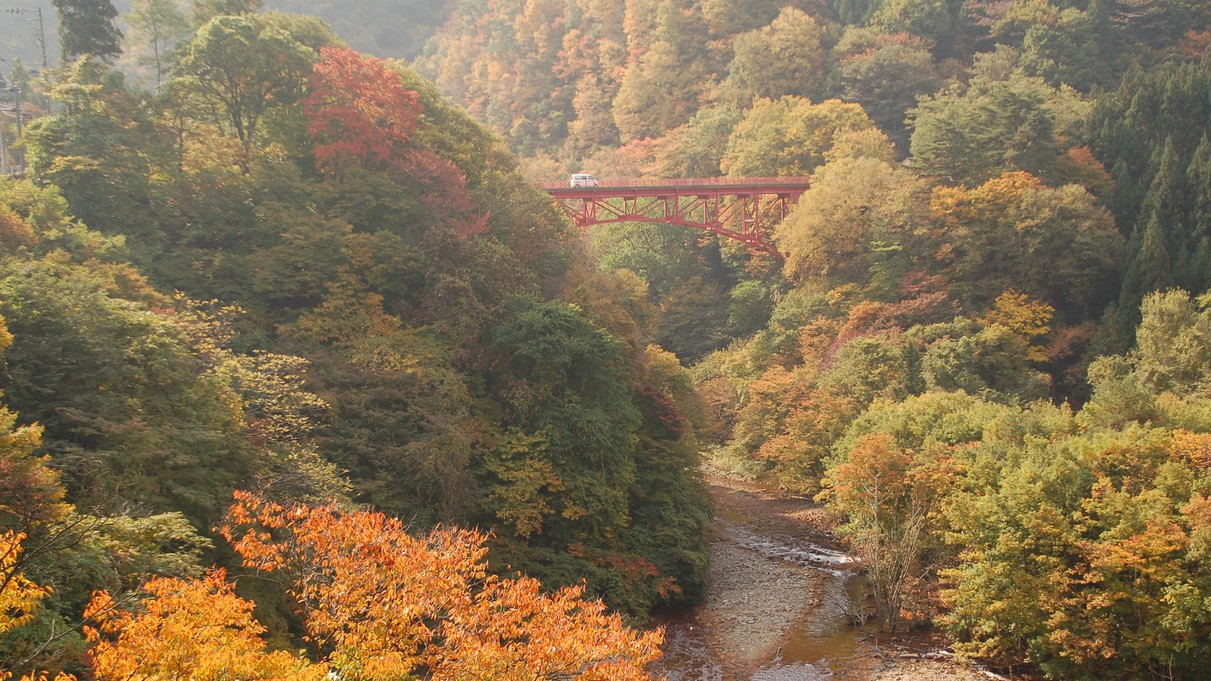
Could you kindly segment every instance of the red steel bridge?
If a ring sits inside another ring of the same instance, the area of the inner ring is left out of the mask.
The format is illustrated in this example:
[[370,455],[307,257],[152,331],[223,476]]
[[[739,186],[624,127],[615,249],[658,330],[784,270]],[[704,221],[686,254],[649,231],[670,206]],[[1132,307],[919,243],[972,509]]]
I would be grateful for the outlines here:
[[642,222],[680,225],[712,232],[747,244],[753,249],[781,258],[780,254],[769,238],[769,231],[775,223],[785,217],[790,207],[809,187],[809,177],[755,178],[618,179],[603,179],[597,187],[570,187],[565,183],[547,183],[538,185],[553,196],[562,210],[580,227],[621,222]]

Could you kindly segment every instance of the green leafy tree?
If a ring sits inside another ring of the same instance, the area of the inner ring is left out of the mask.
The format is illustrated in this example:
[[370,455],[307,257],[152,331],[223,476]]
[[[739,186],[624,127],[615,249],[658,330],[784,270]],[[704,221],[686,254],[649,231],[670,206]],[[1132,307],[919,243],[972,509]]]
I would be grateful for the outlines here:
[[857,284],[878,300],[896,295],[901,277],[917,264],[915,254],[920,252],[917,235],[927,219],[928,185],[905,169],[874,158],[840,159],[820,167],[813,177],[812,187],[804,194],[797,207],[777,229],[779,247],[786,255],[785,274],[793,282],[819,282],[829,287],[845,284]]
[[661,299],[659,315],[654,325],[654,335],[662,347],[668,348],[687,360],[692,361],[727,344],[732,339],[728,332],[728,303],[727,292],[720,286],[702,277],[691,277],[677,283],[667,290]]
[[721,162],[721,168],[728,176],[756,176],[806,175],[825,162],[827,153],[848,133],[859,133],[874,129],[875,125],[858,104],[833,99],[817,104],[799,97],[787,96],[776,100],[758,99],[736,126],[728,142],[727,150]]
[[[558,302],[545,303],[521,298],[512,301],[502,324],[489,335],[494,367],[488,388],[501,399],[500,436],[473,466],[486,497],[487,523],[499,528],[501,548],[510,562],[525,557],[535,572],[558,584],[588,575],[591,588],[604,588],[597,580],[608,578],[598,565],[639,558],[618,550],[631,514],[629,491],[636,481],[638,454],[635,437],[644,422],[623,379],[619,341],[592,326],[577,309]],[[644,603],[635,593],[645,590],[641,584],[609,588],[607,596],[631,609]],[[657,573],[651,575],[659,584],[662,576]]]
[[168,51],[178,40],[188,34],[189,28],[188,21],[175,0],[133,0],[130,11],[125,17],[131,28],[128,40],[145,46],[151,50],[151,56],[143,56],[143,61],[154,68],[156,92],[160,89],[164,76],[169,72]]
[[1087,92],[1096,87],[1115,86],[1123,56],[1123,50],[1114,50],[1115,38],[1110,32],[1103,4],[1090,3],[1087,12],[1070,6],[1055,13],[1044,13],[1027,28],[1022,39],[1021,68],[1030,75],[1041,77],[1054,86],[1069,85],[1083,92]]
[[1175,678],[1197,678],[1204,645],[1196,641],[1211,620],[1199,600],[1208,592],[1201,554],[1194,549],[1197,523],[1204,517],[1206,475],[1189,466],[1201,459],[1206,435],[1134,426],[1118,431],[1099,430],[1028,442],[1007,461],[995,490],[982,483],[955,496],[946,515],[954,530],[947,536],[963,547],[959,566],[942,574],[948,588],[943,595],[953,609],[945,618],[960,640],[956,648],[965,654],[999,660],[1029,659],[1051,677],[1084,679],[1140,676],[1163,671]]
[[1023,170],[1044,177],[1051,175],[1058,157],[1070,144],[1085,113],[1085,106],[1074,93],[1054,90],[1039,79],[1015,75],[1003,80],[977,76],[965,87],[953,86],[934,95],[922,97],[917,107],[908,112],[912,129],[911,150],[913,165],[924,172],[957,183],[975,184],[1010,169]]
[[1010,664],[1019,659],[1027,659],[1033,644],[1047,637],[1049,615],[1074,578],[1067,573],[1079,532],[1069,514],[1090,489],[1090,474],[1069,450],[1047,451],[1039,444],[1014,457],[1016,465],[1008,467],[998,479],[1001,492],[993,495],[963,494],[950,501],[947,513],[962,561],[955,569],[941,573],[948,587],[941,593],[950,610],[942,619],[956,636],[964,654]]
[[790,4],[773,0],[758,0],[754,1],[734,0],[702,0],[700,4],[703,16],[714,35],[733,35],[765,27],[778,16],[779,12]]
[[898,402],[908,396],[914,387],[913,367],[910,363],[911,353],[901,333],[890,331],[856,338],[845,343],[837,352],[832,365],[819,377],[818,384],[839,394],[847,396],[862,407],[866,407],[878,399]]
[[299,97],[316,56],[315,51],[301,43],[269,18],[251,14],[238,16],[219,16],[202,26],[190,42],[184,45],[177,73],[184,88],[194,91],[205,100],[212,102],[220,115],[215,122],[222,125],[239,140],[243,151],[242,162],[246,170],[250,161],[260,122],[270,107],[290,105]]
[[[6,392],[11,404],[46,427],[45,444],[65,471],[65,478],[75,498],[103,508],[133,497],[155,511],[183,510],[203,525],[219,511],[225,497],[256,465],[251,444],[241,436],[241,424],[216,381],[201,377],[181,333],[170,320],[110,294],[94,275],[46,263],[25,266],[21,273],[6,271],[0,286],[4,293],[4,314],[19,341],[7,352]],[[113,498],[112,487],[124,489],[121,497]]]
[[61,71],[51,96],[62,104],[63,110],[57,115],[40,118],[29,126],[24,137],[30,167],[42,181],[53,184],[67,200],[70,212],[95,230],[113,235],[120,233],[138,238],[136,250],[142,255],[155,250],[153,235],[158,211],[153,208],[151,174],[158,157],[166,148],[139,107],[139,98],[124,88],[120,77],[95,59],[84,58]]
[[1013,171],[971,189],[935,187],[930,205],[936,232],[935,240],[951,244],[943,271],[957,297],[976,310],[988,306],[1004,291],[1017,290],[1042,300],[1073,318],[1086,318],[1099,311],[1117,274],[1124,245],[1111,217],[1085,189],[1074,184],[1052,189],[1026,173]]
[[[550,498],[552,513],[542,521],[547,541],[569,541],[578,535],[606,537],[625,522],[626,504],[621,494],[631,480],[633,466],[628,445],[639,420],[619,375],[617,341],[592,327],[578,311],[565,305],[520,299],[513,302],[504,324],[491,337],[504,371],[498,373],[498,390],[508,390],[510,382],[527,381],[531,389],[509,396],[503,425],[517,429],[535,442],[527,446],[559,476],[564,493]],[[583,524],[584,530],[572,529]],[[497,492],[503,494],[507,484]]]
[[[6,661],[6,671],[21,673],[33,669],[56,671],[75,667],[83,644],[75,627],[93,589],[104,587],[124,592],[152,574],[196,575],[202,554],[210,545],[179,512],[137,517],[125,516],[103,517],[81,513],[68,500],[58,472],[51,467],[50,457],[41,453],[44,429],[38,425],[18,425],[18,415],[0,405],[0,515],[0,602],[5,606],[0,618],[0,653]],[[0,318],[0,354],[9,348],[13,338]],[[34,588],[32,580],[52,588]]]
[[1211,377],[1211,316],[1206,307],[1206,299],[1193,300],[1187,292],[1176,290],[1151,292],[1141,303],[1141,321],[1136,331],[1136,347],[1126,358],[1133,370],[1132,379],[1153,394],[1170,392],[1185,396],[1197,394]]
[[1025,402],[1044,399],[1051,393],[1047,378],[1031,366],[1031,355],[1028,340],[1007,327],[995,322],[985,326],[972,325],[957,317],[951,325],[928,327],[922,331],[929,336],[942,335],[932,339],[921,357],[921,369],[927,388],[948,391],[962,391],[976,396],[991,391],[1011,396]]
[[940,80],[934,67],[933,58],[928,50],[926,41],[901,34],[881,34],[871,30],[850,27],[833,50],[833,57],[839,61],[840,85],[846,100],[858,102],[873,120],[892,138],[901,154],[905,154],[908,148],[909,136],[905,121],[907,110],[914,105],[920,95],[930,94],[936,90]]
[[816,93],[824,79],[824,52],[821,42],[823,30],[809,14],[788,6],[765,28],[738,36],[733,43],[734,57],[730,66],[730,83],[743,94],[745,101],[755,98],[777,98],[785,95],[810,96]]
[[255,13],[259,12],[263,6],[263,0],[190,0],[191,4],[190,13],[190,20],[195,27],[203,26],[215,17],[227,15],[237,15]]
[[870,18],[870,25],[889,33],[906,32],[931,39],[944,51],[952,39],[955,25],[954,5],[943,0],[883,0]]
[[718,106],[699,109],[687,124],[672,131],[665,137],[659,153],[663,162],[660,175],[674,177],[709,177],[718,175],[721,160],[726,148],[728,138],[743,114],[733,107]]

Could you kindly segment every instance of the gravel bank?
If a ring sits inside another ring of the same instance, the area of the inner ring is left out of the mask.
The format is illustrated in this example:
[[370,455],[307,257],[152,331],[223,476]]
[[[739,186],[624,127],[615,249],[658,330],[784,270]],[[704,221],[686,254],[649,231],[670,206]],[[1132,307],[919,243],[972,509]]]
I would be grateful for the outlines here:
[[[843,563],[812,567],[797,554],[790,555],[777,547],[812,547],[824,553],[843,548],[831,532],[826,514],[806,500],[782,498],[755,483],[708,470],[707,479],[717,507],[711,546],[711,581],[707,602],[677,626],[678,649],[669,659],[695,659],[693,672],[670,671],[670,679],[745,681],[780,681],[830,679],[841,681],[990,681],[986,674],[945,659],[925,659],[891,646],[879,646],[871,635],[852,629],[833,636],[819,626],[824,619],[836,619],[837,583],[854,566]],[[805,633],[831,645],[836,638],[836,653],[818,664],[783,663],[783,651],[801,644]]]

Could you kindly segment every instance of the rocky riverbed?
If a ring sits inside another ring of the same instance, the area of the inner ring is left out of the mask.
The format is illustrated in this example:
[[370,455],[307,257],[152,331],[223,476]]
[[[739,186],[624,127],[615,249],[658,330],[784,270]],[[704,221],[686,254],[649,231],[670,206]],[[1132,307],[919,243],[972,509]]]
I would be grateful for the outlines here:
[[712,470],[706,476],[716,503],[716,519],[712,530],[710,588],[706,603],[692,612],[666,616],[661,620],[667,628],[666,658],[660,671],[671,681],[811,681],[817,679],[896,681],[987,681],[989,674],[950,661],[927,640],[880,640],[873,628],[853,627],[851,614],[863,605],[861,583],[854,563],[843,552],[822,512],[809,502],[772,495],[759,484]]

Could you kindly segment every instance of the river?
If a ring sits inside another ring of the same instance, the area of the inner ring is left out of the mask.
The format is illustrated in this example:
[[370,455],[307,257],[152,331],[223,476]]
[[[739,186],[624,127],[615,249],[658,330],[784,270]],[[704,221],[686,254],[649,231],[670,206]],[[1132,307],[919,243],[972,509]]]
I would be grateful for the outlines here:
[[665,656],[657,671],[671,681],[815,681],[819,679],[901,681],[967,681],[984,677],[950,662],[919,659],[921,653],[929,654],[930,643],[887,645],[879,640],[874,624],[857,627],[855,613],[869,612],[870,603],[855,561],[842,550],[821,510],[803,500],[787,499],[771,493],[758,484],[711,473],[706,477],[716,504],[716,516],[711,532],[711,574],[706,603],[692,610],[658,615],[655,623],[666,627]]

